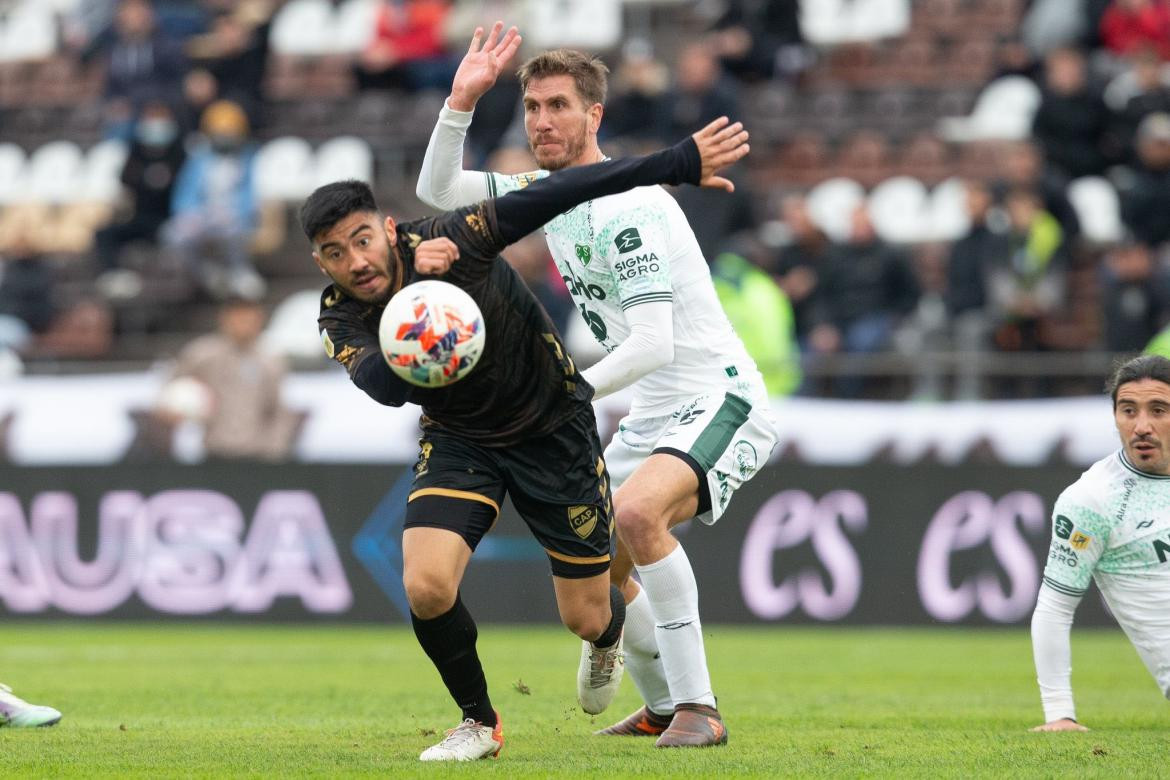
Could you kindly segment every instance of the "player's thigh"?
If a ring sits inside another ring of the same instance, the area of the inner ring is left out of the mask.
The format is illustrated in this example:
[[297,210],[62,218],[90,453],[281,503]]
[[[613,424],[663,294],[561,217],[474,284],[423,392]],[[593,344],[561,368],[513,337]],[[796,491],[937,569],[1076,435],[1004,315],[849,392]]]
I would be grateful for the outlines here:
[[[404,529],[404,579],[408,586],[424,587],[457,586],[468,558],[497,519],[505,490],[504,481],[491,451],[452,435],[432,431],[420,439],[420,452],[414,467],[414,479],[408,499]],[[421,540],[431,540],[433,551]]]
[[507,473],[507,488],[515,507],[547,554],[553,575],[569,579],[583,579],[607,572],[612,558],[612,496],[591,407],[584,407],[582,412],[550,434],[529,440],[509,449],[502,463]]
[[[675,413],[671,424],[656,443],[652,460],[664,455],[672,456],[691,469],[698,498],[697,513],[699,519],[708,524],[716,522],[725,510],[733,493],[757,472],[770,456],[778,437],[767,399],[753,401],[731,393],[700,395]],[[672,524],[683,520],[675,515]]]

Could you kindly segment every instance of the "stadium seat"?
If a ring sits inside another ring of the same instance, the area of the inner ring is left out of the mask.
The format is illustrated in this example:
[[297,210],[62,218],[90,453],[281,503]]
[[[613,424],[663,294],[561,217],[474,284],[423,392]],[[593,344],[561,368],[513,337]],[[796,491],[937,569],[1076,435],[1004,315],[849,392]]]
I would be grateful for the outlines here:
[[970,116],[944,118],[939,121],[940,134],[950,140],[960,142],[997,139],[1004,140],[1019,140],[1029,137],[1033,118],[1040,102],[1040,89],[1030,80],[1021,76],[1006,76],[998,79],[986,87],[979,96]]
[[885,180],[876,186],[869,195],[867,205],[875,230],[880,238],[888,242],[904,244],[917,242],[927,238],[927,190],[918,180],[905,176],[897,176]]
[[26,156],[22,148],[12,143],[0,143],[0,206],[14,202],[25,194],[24,177],[26,170]]
[[302,199],[312,191],[314,176],[314,156],[309,143],[301,137],[286,136],[268,141],[257,154],[255,175],[258,194],[261,200],[292,201]]
[[941,241],[954,241],[966,234],[971,226],[966,204],[966,188],[961,179],[951,177],[934,188],[931,194],[927,214],[927,231],[926,240]]
[[55,53],[57,46],[57,25],[53,13],[53,9],[36,0],[25,0],[16,5],[4,22],[0,22],[0,60],[17,61],[46,59]]
[[124,141],[108,139],[91,148],[87,154],[84,165],[84,175],[81,198],[87,202],[111,203],[117,199],[121,190],[121,172],[128,153],[128,148]]
[[531,3],[529,10],[530,17],[524,41],[536,49],[570,47],[588,50],[604,50],[618,47],[622,37],[622,5],[620,0],[558,0],[558,2]]
[[854,41],[870,41],[899,36],[906,32],[910,24],[910,0],[817,0],[817,2],[805,2],[800,5],[800,26],[805,39],[812,44],[828,45]]
[[317,56],[329,52],[330,38],[334,30],[334,12],[328,0],[291,0],[278,10],[273,19],[270,35],[270,44],[274,53],[299,56]]
[[847,240],[851,229],[852,214],[856,207],[865,200],[865,189],[856,181],[841,177],[836,177],[820,183],[808,193],[807,200],[810,217],[832,240],[840,242]]
[[334,33],[329,37],[328,52],[338,54],[356,54],[364,50],[373,35],[380,0],[345,0],[336,10]]
[[1112,184],[1106,179],[1096,176],[1087,176],[1075,180],[1068,186],[1067,195],[1076,212],[1085,238],[1097,244],[1109,244],[1120,240],[1124,232],[1118,195]]
[[293,293],[277,304],[261,337],[261,344],[266,349],[292,359],[314,359],[323,360],[326,356],[316,324],[320,309],[321,289],[317,288]]
[[313,187],[341,179],[357,179],[372,184],[374,180],[373,155],[369,145],[364,139],[353,136],[343,136],[327,140],[317,149]]
[[83,180],[83,155],[78,146],[70,141],[54,141],[41,146],[28,158],[27,191],[29,199],[33,201],[54,203],[71,202],[78,200],[81,196],[81,187]]

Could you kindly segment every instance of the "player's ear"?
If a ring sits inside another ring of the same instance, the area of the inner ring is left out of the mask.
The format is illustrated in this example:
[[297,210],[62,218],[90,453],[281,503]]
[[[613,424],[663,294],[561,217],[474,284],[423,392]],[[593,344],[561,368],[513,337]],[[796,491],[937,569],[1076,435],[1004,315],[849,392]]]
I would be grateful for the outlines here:
[[392,216],[385,216],[384,227],[390,245],[394,246],[396,242],[396,223]]
[[595,103],[590,108],[588,112],[589,116],[589,129],[590,133],[594,134],[598,133],[604,110],[603,104]]
[[312,254],[314,261],[322,274],[328,276],[328,274],[324,266],[319,253],[314,250]]

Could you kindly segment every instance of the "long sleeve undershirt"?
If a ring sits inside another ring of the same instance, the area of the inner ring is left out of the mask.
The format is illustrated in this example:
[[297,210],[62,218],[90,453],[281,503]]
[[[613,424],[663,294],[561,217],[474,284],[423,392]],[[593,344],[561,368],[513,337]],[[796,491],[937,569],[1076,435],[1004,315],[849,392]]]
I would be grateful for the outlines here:
[[1080,601],[1080,597],[1062,594],[1045,585],[1041,585],[1031,626],[1034,659],[1046,722],[1067,718],[1075,720],[1076,716],[1071,685],[1071,648],[1070,637],[1075,611]]

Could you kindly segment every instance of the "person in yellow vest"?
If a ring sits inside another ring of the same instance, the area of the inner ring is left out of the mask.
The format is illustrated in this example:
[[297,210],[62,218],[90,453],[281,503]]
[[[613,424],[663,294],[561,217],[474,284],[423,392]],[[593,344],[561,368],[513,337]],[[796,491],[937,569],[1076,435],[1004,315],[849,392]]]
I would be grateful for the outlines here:
[[792,395],[802,381],[799,350],[795,336],[795,321],[792,305],[783,291],[767,273],[738,254],[725,252],[718,255],[711,265],[711,273],[718,298],[727,316],[763,375],[767,391],[772,398]]

